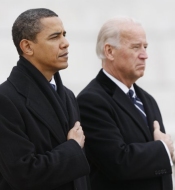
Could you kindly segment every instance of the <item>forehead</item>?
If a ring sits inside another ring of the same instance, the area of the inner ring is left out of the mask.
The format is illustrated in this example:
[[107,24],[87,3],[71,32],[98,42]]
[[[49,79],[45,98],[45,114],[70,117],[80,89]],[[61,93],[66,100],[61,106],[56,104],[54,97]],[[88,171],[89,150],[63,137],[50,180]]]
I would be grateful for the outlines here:
[[123,26],[121,30],[120,35],[121,42],[124,41],[126,41],[132,43],[136,43],[140,42],[143,43],[147,43],[146,36],[146,34],[142,26],[141,25],[132,23],[133,24],[130,24]]
[[41,32],[43,31],[46,32],[54,32],[59,31],[59,33],[61,29],[61,31],[64,30],[64,27],[62,22],[60,18],[58,17],[48,17],[46,18],[42,18],[40,21],[42,29]]

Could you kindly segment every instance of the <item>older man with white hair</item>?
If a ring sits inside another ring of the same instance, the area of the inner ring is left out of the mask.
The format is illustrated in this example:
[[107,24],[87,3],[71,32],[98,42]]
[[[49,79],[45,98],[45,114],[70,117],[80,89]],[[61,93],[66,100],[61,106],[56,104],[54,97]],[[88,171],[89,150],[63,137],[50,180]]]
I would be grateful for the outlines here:
[[148,45],[145,32],[141,24],[130,18],[120,17],[107,21],[102,27],[98,36],[96,49],[98,57],[102,60],[102,68],[94,80],[92,80],[78,96],[78,101],[80,109],[82,125],[86,136],[85,149],[91,168],[90,178],[92,190],[172,190],[172,161],[174,149],[172,140],[170,136],[166,134],[159,108],[154,98],[135,83],[138,79],[144,75],[146,60],[148,57],[146,49]]

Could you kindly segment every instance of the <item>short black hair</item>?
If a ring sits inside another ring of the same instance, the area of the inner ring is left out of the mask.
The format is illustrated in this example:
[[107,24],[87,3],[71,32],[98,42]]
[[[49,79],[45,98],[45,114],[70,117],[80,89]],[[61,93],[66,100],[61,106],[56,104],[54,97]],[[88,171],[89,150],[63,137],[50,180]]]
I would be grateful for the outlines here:
[[35,9],[31,9],[27,10],[19,15],[15,21],[12,28],[12,35],[13,41],[17,49],[19,55],[22,55],[23,53],[19,45],[21,40],[24,39],[30,40],[33,41],[36,39],[36,35],[41,31],[42,27],[40,21],[42,18],[53,17],[58,17],[58,15],[54,12],[48,9],[44,8],[37,8]]

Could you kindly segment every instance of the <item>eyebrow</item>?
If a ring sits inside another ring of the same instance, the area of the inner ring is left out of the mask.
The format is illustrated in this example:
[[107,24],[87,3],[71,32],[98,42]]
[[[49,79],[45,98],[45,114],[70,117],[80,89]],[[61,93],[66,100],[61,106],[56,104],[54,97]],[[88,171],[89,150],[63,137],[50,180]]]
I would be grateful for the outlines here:
[[[143,43],[133,43],[131,44],[132,46],[136,45],[140,45]],[[148,43],[144,43],[143,45],[149,46],[148,45]]]
[[58,36],[62,34],[63,33],[64,37],[66,35],[66,31],[64,31],[62,32],[56,32],[48,36],[49,38],[54,36]]

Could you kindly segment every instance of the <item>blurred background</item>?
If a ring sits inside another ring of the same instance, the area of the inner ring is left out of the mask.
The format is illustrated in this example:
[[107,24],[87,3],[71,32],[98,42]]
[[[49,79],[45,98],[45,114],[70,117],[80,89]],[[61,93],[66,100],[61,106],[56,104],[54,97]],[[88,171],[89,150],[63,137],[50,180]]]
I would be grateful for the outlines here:
[[[0,5],[0,56],[1,60],[0,65],[0,84],[8,77],[13,66],[15,66],[18,59],[18,55],[14,45],[13,44],[11,34],[11,28],[14,21],[20,13],[31,8],[48,8],[56,12],[62,20],[67,33],[67,38],[70,44],[69,51],[69,67],[66,69],[60,72],[63,80],[64,85],[71,89],[76,95],[80,92],[91,79],[94,78],[101,67],[101,62],[97,57],[95,51],[96,40],[98,32],[103,23],[110,18],[120,15],[125,15],[133,17],[141,22],[147,34],[148,47],[147,51],[149,57],[147,61],[147,65],[145,75],[137,81],[137,84],[150,93],[158,102],[163,118],[167,133],[171,134],[175,142],[175,58],[175,1],[173,0],[121,0],[32,0],[28,1],[22,0],[1,0]],[[175,180],[175,174],[173,174],[173,180]]]

